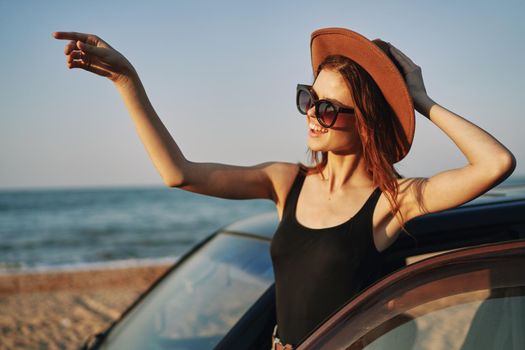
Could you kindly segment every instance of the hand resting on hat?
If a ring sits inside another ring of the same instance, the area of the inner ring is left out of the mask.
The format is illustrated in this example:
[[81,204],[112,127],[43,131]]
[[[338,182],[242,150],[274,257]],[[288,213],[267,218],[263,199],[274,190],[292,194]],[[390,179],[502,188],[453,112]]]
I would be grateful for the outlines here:
[[102,39],[95,35],[75,32],[53,32],[53,37],[57,39],[65,39],[71,41],[65,46],[64,53],[67,58],[68,68],[80,68],[98,75],[106,77],[116,84],[126,82],[129,76],[136,73],[130,62],[121,54]]
[[421,67],[417,65],[406,55],[401,51],[388,42],[390,48],[390,52],[402,68],[407,87],[412,98],[413,99],[414,107],[418,112],[429,119],[430,109],[435,103],[428,95],[425,88],[423,80]]

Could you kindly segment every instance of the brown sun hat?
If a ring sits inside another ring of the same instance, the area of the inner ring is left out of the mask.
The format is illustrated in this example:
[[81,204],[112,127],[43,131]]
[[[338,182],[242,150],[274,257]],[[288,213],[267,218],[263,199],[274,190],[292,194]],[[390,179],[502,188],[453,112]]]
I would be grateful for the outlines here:
[[396,61],[390,53],[388,43],[378,39],[371,41],[359,33],[343,28],[324,28],[314,31],[311,35],[311,41],[310,45],[312,66],[314,77],[317,78],[317,69],[319,65],[327,56],[336,54],[346,56],[354,61],[367,71],[376,83],[397,117],[405,134],[402,140],[397,140],[401,147],[401,153],[396,156],[394,163],[404,158],[408,152],[413,140],[415,128],[415,114],[412,100],[402,73],[402,68],[398,66]]

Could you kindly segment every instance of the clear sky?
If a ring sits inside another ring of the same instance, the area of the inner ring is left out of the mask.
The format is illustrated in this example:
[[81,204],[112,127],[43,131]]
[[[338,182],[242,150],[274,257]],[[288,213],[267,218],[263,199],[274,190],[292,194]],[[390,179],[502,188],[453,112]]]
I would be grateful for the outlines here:
[[[421,66],[427,92],[435,101],[486,130],[513,152],[518,162],[514,175],[525,175],[525,115],[523,111],[525,86],[525,27],[523,19],[524,1],[255,1],[0,1],[0,188],[67,187],[126,185],[164,185],[138,137],[118,92],[109,80],[79,69],[67,70],[63,48],[67,42],[53,39],[52,31],[76,31],[96,34],[126,56],[137,70],[155,109],[188,159],[239,165],[252,165],[266,161],[306,161],[307,132],[303,117],[295,110],[295,84],[312,82],[309,47],[310,32],[323,27],[347,27],[371,39],[380,38],[393,44]],[[395,166],[403,176],[431,176],[435,173],[467,164],[467,160],[451,140],[437,127],[416,112],[416,132],[410,154]]]

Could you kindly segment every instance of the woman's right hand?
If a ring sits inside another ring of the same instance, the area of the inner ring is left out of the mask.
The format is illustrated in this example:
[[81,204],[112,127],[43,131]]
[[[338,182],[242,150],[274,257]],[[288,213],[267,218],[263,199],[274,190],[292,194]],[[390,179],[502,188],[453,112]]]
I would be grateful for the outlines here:
[[64,52],[67,57],[68,68],[80,68],[108,78],[115,84],[121,84],[127,82],[132,75],[137,74],[131,64],[125,57],[96,35],[74,32],[53,32],[53,37],[57,39],[71,40],[65,47]]

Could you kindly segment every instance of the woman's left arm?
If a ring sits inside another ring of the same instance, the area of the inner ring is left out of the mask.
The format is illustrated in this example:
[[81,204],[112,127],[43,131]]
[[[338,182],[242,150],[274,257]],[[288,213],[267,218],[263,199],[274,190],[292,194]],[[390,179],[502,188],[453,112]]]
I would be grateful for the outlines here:
[[[421,68],[417,65],[398,49],[390,45],[392,54],[403,69],[408,88],[413,99],[415,109],[431,121],[450,137],[467,159],[469,164],[462,167],[441,172],[423,181],[413,181],[414,186],[409,186],[405,198],[401,201],[405,207],[403,211],[407,221],[417,216],[458,206],[479,196],[506,179],[514,170],[516,166],[516,160],[513,154],[502,144],[491,135],[481,128],[433,101],[427,94],[423,82]],[[421,203],[416,202],[418,196]]]

